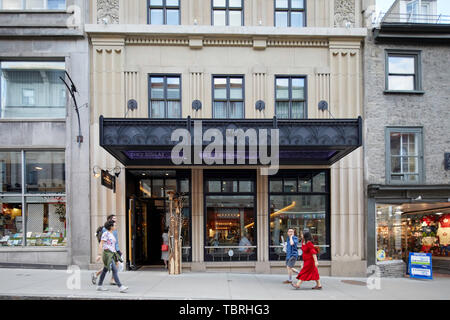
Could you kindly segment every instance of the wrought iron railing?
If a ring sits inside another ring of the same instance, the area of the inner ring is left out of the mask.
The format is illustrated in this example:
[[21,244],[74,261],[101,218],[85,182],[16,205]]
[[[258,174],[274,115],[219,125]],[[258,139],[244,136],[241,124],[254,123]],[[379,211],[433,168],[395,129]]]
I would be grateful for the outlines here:
[[380,16],[380,24],[387,23],[395,23],[428,24],[450,24],[450,15],[441,15],[443,14],[435,15],[422,14],[404,13],[393,13],[385,14],[381,13]]

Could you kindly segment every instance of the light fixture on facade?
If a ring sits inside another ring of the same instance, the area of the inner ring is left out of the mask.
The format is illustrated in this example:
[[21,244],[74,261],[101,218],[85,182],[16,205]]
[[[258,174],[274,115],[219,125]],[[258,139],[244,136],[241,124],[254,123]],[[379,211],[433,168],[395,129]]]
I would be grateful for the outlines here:
[[95,178],[99,178],[101,174],[101,169],[100,167],[96,165],[96,166],[93,167],[93,174]]
[[441,212],[439,212],[434,214],[438,215],[442,215],[444,213]]
[[403,213],[400,209],[400,207],[397,207],[395,213],[395,215],[401,215]]
[[43,170],[43,168],[41,167],[36,166],[35,169],[38,170]]

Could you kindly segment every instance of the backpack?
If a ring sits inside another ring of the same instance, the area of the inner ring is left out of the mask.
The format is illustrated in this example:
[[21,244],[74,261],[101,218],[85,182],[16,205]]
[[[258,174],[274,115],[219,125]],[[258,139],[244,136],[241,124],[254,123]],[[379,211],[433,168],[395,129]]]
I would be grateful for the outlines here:
[[101,242],[101,238],[103,233],[102,230],[103,230],[103,226],[101,226],[97,228],[95,235],[99,243]]

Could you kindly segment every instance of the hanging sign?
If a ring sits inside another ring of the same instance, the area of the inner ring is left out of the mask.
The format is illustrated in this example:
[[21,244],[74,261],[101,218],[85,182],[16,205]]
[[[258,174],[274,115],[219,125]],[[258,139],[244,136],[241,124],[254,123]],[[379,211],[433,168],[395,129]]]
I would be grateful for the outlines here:
[[115,194],[115,176],[114,176],[110,174],[106,171],[105,170],[101,170],[101,184],[107,188],[111,189]]
[[432,279],[432,257],[431,253],[422,253],[410,252],[409,255],[408,270],[411,278]]

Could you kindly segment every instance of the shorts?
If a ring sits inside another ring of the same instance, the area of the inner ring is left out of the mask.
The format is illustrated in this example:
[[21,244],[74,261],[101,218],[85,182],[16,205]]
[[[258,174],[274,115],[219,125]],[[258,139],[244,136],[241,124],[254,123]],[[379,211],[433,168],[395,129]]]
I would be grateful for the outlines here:
[[293,268],[297,260],[297,257],[293,256],[295,257],[291,257],[287,260],[286,261],[286,266],[290,268]]

